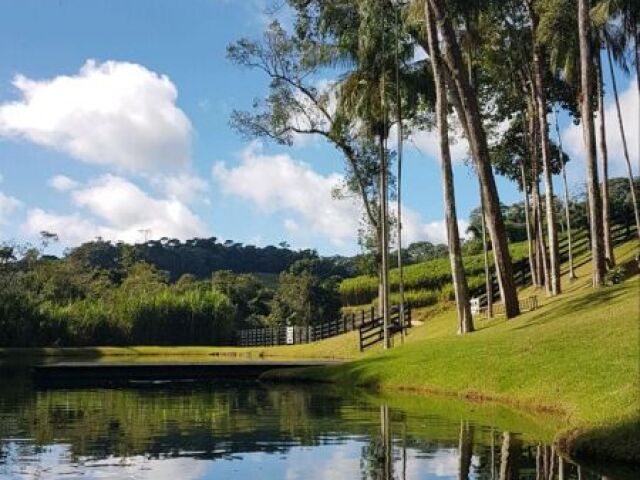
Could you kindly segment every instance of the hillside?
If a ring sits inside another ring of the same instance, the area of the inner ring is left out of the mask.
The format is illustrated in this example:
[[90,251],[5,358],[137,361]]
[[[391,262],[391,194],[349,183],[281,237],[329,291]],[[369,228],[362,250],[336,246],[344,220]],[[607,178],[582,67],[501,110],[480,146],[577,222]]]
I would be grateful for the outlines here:
[[[590,265],[585,263],[578,268],[579,279],[571,283],[563,277],[564,294],[555,298],[541,298],[542,307],[513,319],[476,320],[477,332],[463,337],[455,336],[455,312],[447,311],[428,319],[423,327],[414,328],[404,345],[385,352],[371,352],[356,361],[342,365],[270,375],[270,379],[323,381],[393,390],[401,389],[452,394],[472,398],[493,399],[524,407],[554,410],[563,416],[566,430],[561,438],[572,440],[565,447],[574,452],[585,452],[623,459],[640,459],[640,435],[638,394],[640,333],[638,329],[640,280],[634,258],[638,250],[638,241],[632,241],[618,247],[616,253],[619,260],[633,274],[621,284],[594,290],[590,288]],[[534,293],[531,288],[521,291],[521,298]]]

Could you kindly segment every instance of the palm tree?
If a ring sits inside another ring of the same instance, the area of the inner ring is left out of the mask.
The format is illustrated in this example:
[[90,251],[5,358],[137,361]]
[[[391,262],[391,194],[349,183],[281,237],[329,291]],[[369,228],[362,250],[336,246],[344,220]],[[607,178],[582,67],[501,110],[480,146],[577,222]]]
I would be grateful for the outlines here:
[[610,74],[615,101],[618,120],[620,133],[622,141],[625,160],[626,162],[628,175],[636,225],[636,231],[640,240],[640,214],[638,210],[638,205],[633,178],[633,173],[630,161],[624,128],[621,112],[618,92],[617,87],[616,79],[613,67],[611,48],[607,41],[607,51]]
[[425,17],[427,29],[430,59],[434,78],[436,95],[436,116],[439,139],[440,162],[442,171],[445,209],[445,218],[453,284],[459,324],[458,333],[463,334],[474,331],[469,299],[467,283],[463,265],[455,202],[455,196],[448,135],[447,105],[446,88],[439,48],[437,34],[437,30],[429,4],[425,1]]
[[580,96],[581,112],[586,159],[587,173],[587,192],[588,196],[592,262],[592,283],[594,287],[603,285],[606,268],[602,238],[603,232],[601,212],[602,205],[599,190],[596,157],[596,146],[592,106],[593,90],[591,82],[592,72],[591,35],[589,20],[589,0],[578,0],[578,24],[580,55],[580,62],[581,92]]
[[531,167],[532,181],[533,225],[538,272],[538,278],[541,284],[545,286],[547,293],[550,293],[549,262],[544,235],[540,194],[539,179],[538,156],[538,145],[537,138],[539,134],[538,124],[536,118],[535,96],[532,91],[528,101],[529,127],[531,140]]
[[539,131],[543,171],[545,183],[545,200],[548,238],[549,244],[549,277],[550,283],[547,290],[553,295],[558,295],[561,290],[558,242],[553,195],[553,187],[551,165],[551,158],[547,117],[548,107],[546,97],[545,84],[546,64],[544,47],[537,37],[539,19],[534,7],[532,0],[526,0],[532,25],[533,47],[533,74],[532,83],[537,111],[538,133]]
[[612,267],[615,263],[611,233],[609,199],[608,172],[608,155],[606,137],[606,128],[604,102],[604,90],[602,68],[599,47],[594,50],[594,62],[596,70],[596,77],[597,101],[599,121],[599,144],[602,178],[602,186],[601,190],[602,202],[602,222],[604,234],[604,247],[605,257],[609,266]]
[[[397,260],[399,276],[399,316],[401,325],[404,321],[405,315],[404,274],[402,251],[402,172],[403,138],[403,130],[402,103],[400,87],[400,50],[399,45],[400,41],[399,14],[399,6],[395,7],[395,29],[394,33],[396,38],[395,45],[395,89],[396,97],[395,97],[397,116],[396,120],[397,132],[397,215]],[[404,336],[404,329],[401,329],[401,335]]]
[[379,228],[381,295],[384,343],[385,348],[390,348],[389,327],[390,323],[389,246],[388,181],[389,170],[386,145],[390,127],[388,96],[387,88],[394,83],[389,77],[392,71],[390,63],[393,59],[386,50],[388,39],[392,37],[384,19],[386,14],[385,5],[379,2],[362,2],[359,9],[360,19],[358,47],[353,60],[357,67],[341,81],[338,105],[339,114],[345,118],[352,117],[360,119],[362,134],[370,138],[375,138],[378,145],[379,157],[379,201],[380,215]]
[[568,252],[569,275],[569,279],[573,280],[577,278],[574,267],[573,260],[572,233],[571,228],[570,207],[569,200],[570,202],[565,163],[563,160],[563,151],[558,118],[558,111],[554,111],[556,135],[557,135],[559,151],[560,162],[562,170],[562,175],[564,191],[564,199],[565,219],[567,230]]
[[513,277],[511,259],[495,181],[489,156],[488,145],[476,94],[473,90],[466,75],[459,43],[447,12],[443,0],[428,0],[446,46],[443,58],[450,79],[449,90],[459,98],[461,119],[481,182],[481,194],[484,198],[487,207],[486,218],[496,261],[496,271],[507,318],[520,314],[516,288]]

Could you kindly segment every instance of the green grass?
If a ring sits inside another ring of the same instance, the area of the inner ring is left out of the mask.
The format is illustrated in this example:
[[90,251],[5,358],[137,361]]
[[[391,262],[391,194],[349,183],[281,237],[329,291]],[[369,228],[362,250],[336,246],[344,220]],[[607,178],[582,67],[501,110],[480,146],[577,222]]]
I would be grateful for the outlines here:
[[[478,332],[461,337],[455,335],[455,314],[451,310],[434,316],[421,327],[414,329],[404,345],[386,352],[373,352],[356,361],[337,366],[274,373],[270,378],[326,381],[391,390],[400,389],[457,395],[464,397],[496,400],[518,406],[556,411],[563,418],[565,447],[575,453],[585,452],[627,460],[640,461],[639,360],[640,277],[636,274],[621,284],[594,290],[589,287],[590,264],[584,262],[578,269],[579,280],[570,283],[563,277],[565,293],[555,298],[548,298],[538,291],[542,307],[513,319],[476,320]],[[631,262],[638,249],[638,242],[629,242],[616,249],[618,263]],[[533,289],[525,289],[520,297],[531,295]]]

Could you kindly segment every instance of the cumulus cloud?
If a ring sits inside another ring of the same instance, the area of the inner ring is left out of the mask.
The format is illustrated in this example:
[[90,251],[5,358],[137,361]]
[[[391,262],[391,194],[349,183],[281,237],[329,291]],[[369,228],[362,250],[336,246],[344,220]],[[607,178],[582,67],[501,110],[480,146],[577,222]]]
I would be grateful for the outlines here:
[[[285,212],[288,216],[283,222],[283,228],[292,235],[300,235],[310,231],[326,238],[335,245],[340,246],[350,243],[354,245],[362,216],[361,205],[353,198],[337,198],[333,195],[334,189],[344,183],[343,175],[336,173],[324,175],[315,172],[310,165],[295,159],[286,154],[267,155],[262,151],[261,144],[254,142],[241,153],[240,163],[234,167],[228,167],[220,161],[214,165],[213,174],[224,193],[245,199],[265,213]],[[416,241],[425,240],[437,243],[446,243],[446,229],[443,221],[424,223],[418,213],[403,206],[403,232],[405,244]],[[466,222],[460,222],[462,232],[466,227]]]
[[186,204],[190,204],[199,199],[207,200],[203,195],[207,192],[209,185],[206,180],[198,176],[186,173],[173,176],[161,176],[153,179],[153,183],[159,186],[169,198],[177,200]]
[[[447,233],[445,220],[434,221],[424,223],[421,219],[418,213],[411,209],[403,206],[403,231],[402,229],[403,243],[405,246],[418,241],[428,241],[435,244],[439,243],[443,244],[447,244]],[[469,224],[466,220],[458,220],[459,232],[462,237],[464,237]]]
[[[638,174],[638,160],[640,153],[640,132],[638,128],[639,96],[636,87],[636,81],[635,76],[629,83],[627,89],[620,93],[620,104],[630,158],[634,174]],[[607,97],[605,107],[606,140],[607,144],[610,176],[623,175],[627,174],[615,103],[614,97]],[[582,133],[582,125],[569,124],[561,133],[564,148],[570,155],[579,160],[579,164],[572,162],[568,162],[568,169],[571,176],[578,181],[584,181],[584,145]],[[599,126],[600,118],[595,118],[596,135],[599,139]]]
[[198,217],[182,202],[174,198],[154,198],[134,184],[121,177],[113,175],[105,175],[92,182],[70,190],[69,194],[73,204],[82,211],[67,215],[62,215],[37,208],[28,211],[26,220],[22,226],[23,230],[29,234],[35,234],[42,230],[56,232],[64,244],[75,244],[98,237],[129,242],[135,242],[143,239],[142,230],[149,230],[149,238],[167,237],[183,239],[207,234],[207,229]]
[[0,225],[6,223],[8,218],[21,204],[19,200],[0,191]]
[[18,74],[12,82],[22,98],[0,105],[0,136],[22,139],[67,153],[82,162],[110,166],[129,171],[144,171],[180,167],[189,162],[192,125],[184,112],[176,106],[177,89],[167,76],[155,73],[138,64],[112,61],[101,63],[89,59],[76,75],[62,75],[50,79],[34,80]]
[[49,179],[48,184],[50,186],[56,190],[61,191],[67,191],[75,188],[78,186],[78,182],[64,175],[57,175]]
[[[439,161],[440,154],[438,133],[437,129],[425,130],[416,131],[412,133],[409,138],[409,142],[415,146],[421,153],[427,156],[435,158]],[[460,133],[454,133],[454,135],[450,135],[450,149],[451,159],[453,163],[460,163],[469,157],[469,149],[467,140]]]
[[224,193],[234,195],[250,201],[266,214],[281,211],[296,212],[300,220],[289,219],[286,226],[289,231],[297,229],[292,226],[302,221],[314,231],[327,237],[336,245],[355,236],[361,216],[359,206],[351,199],[338,200],[333,198],[333,190],[343,182],[342,175],[335,173],[325,176],[317,173],[307,164],[296,160],[285,154],[267,155],[263,153],[259,143],[253,143],[241,153],[241,162],[237,167],[229,168],[221,162],[214,164],[213,173]]

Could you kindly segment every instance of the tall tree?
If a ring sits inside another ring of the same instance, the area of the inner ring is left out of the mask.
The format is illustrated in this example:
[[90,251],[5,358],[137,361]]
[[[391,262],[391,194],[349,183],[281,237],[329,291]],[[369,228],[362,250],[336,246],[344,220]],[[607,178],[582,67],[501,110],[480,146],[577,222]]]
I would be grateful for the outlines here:
[[594,48],[594,63],[596,71],[596,87],[598,115],[600,163],[602,175],[602,186],[601,190],[602,204],[602,221],[604,237],[603,236],[605,257],[609,266],[612,267],[615,263],[611,233],[609,200],[608,167],[608,155],[606,135],[605,106],[604,108],[605,98],[603,79],[602,65],[599,48]]
[[554,114],[556,134],[557,135],[560,161],[562,166],[562,173],[564,196],[564,201],[565,219],[567,231],[567,243],[569,275],[569,279],[573,280],[577,278],[574,267],[573,256],[572,231],[570,209],[570,199],[566,173],[565,162],[562,161],[563,154],[562,143],[558,119],[558,114],[556,110]]
[[439,150],[443,184],[445,212],[445,218],[453,284],[458,316],[458,333],[463,334],[474,331],[469,299],[468,288],[463,264],[455,201],[455,196],[448,135],[447,104],[446,87],[435,22],[429,3],[425,2],[425,12],[429,49],[429,53],[434,79],[436,94],[436,118],[439,137]]
[[547,119],[548,110],[545,81],[546,72],[545,47],[537,37],[537,32],[539,20],[533,0],[526,0],[531,20],[533,41],[533,76],[532,81],[537,109],[536,113],[542,158],[543,174],[545,182],[545,199],[547,227],[549,246],[549,272],[550,290],[553,295],[559,294],[561,290],[558,242],[555,214],[552,176],[551,167],[551,154],[549,144],[549,131]]
[[375,241],[373,247],[377,250],[376,261],[380,270],[382,246],[379,197],[379,171],[377,146],[369,139],[355,136],[356,120],[343,115],[336,107],[338,86],[334,83],[327,86],[319,86],[311,80],[329,63],[337,61],[335,49],[324,41],[323,36],[313,31],[304,31],[302,40],[288,35],[278,22],[273,22],[267,28],[261,41],[242,39],[228,46],[228,57],[237,65],[264,72],[270,81],[270,93],[263,102],[255,102],[253,111],[233,111],[231,125],[248,138],[266,138],[290,146],[296,137],[302,135],[316,135],[325,139],[343,154],[347,167],[346,188],[361,199],[366,223],[374,233]]
[[[616,80],[613,65],[610,43],[607,43],[607,51],[610,75],[613,89],[620,132],[622,142],[628,177],[633,206],[637,234],[640,240],[640,215],[638,207],[638,201],[636,195],[633,177],[633,173],[629,155],[623,121],[622,117]],[[637,45],[635,50],[638,50]]]
[[593,66],[593,61],[591,39],[591,30],[589,20],[589,0],[578,0],[578,27],[579,35],[581,91],[580,95],[581,115],[587,172],[587,191],[589,203],[589,212],[592,264],[592,283],[594,287],[603,285],[606,271],[604,254],[602,218],[600,214],[602,207],[598,181],[598,175],[596,159],[596,146],[592,104],[593,94],[592,80]]
[[[394,50],[395,56],[395,90],[397,141],[397,204],[396,208],[397,214],[397,266],[399,274],[399,311],[401,322],[403,322],[405,317],[404,273],[404,268],[402,250],[403,246],[402,237],[403,222],[402,211],[402,170],[403,148],[403,138],[404,132],[403,123],[402,100],[400,85],[400,27],[399,10],[401,9],[396,6],[395,10],[395,28],[394,32],[395,36]],[[401,329],[402,338],[404,339],[404,329]]]
[[455,90],[460,101],[463,124],[482,186],[481,191],[487,207],[486,217],[496,263],[496,271],[507,318],[519,315],[519,307],[516,288],[513,276],[511,260],[496,185],[491,166],[488,149],[488,145],[476,94],[472,89],[465,72],[465,68],[458,40],[450,18],[448,16],[444,0],[427,0],[432,8],[438,26],[444,42],[446,46],[443,58],[451,78],[450,90]]

